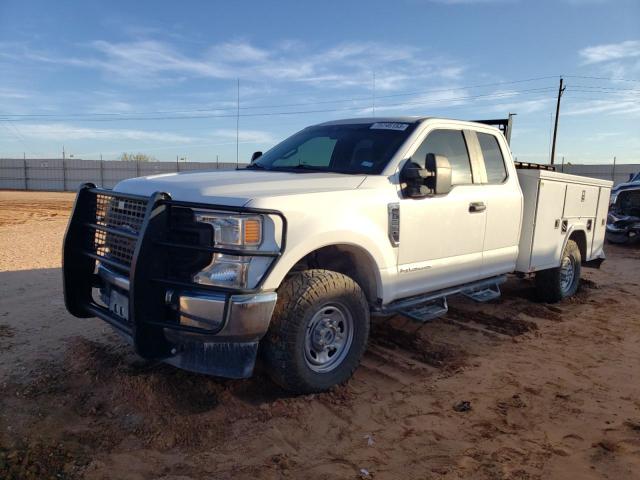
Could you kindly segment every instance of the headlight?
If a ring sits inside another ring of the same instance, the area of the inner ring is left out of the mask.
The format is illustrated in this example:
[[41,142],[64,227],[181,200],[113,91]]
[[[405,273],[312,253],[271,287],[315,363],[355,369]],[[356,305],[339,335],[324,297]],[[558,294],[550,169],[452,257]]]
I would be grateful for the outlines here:
[[198,211],[195,215],[197,222],[207,223],[213,226],[214,232],[214,243],[218,245],[232,248],[237,247],[256,247],[260,245],[262,240],[262,216],[245,216],[220,213]]
[[248,270],[252,257],[248,256],[236,256],[218,253],[214,253],[212,262],[203,270],[199,272],[193,277],[193,281],[197,283],[203,284],[245,288],[247,282],[247,276]]
[[610,201],[609,204],[611,205],[615,204],[618,196],[618,192],[613,192],[610,197]]
[[[263,243],[263,237],[265,230],[265,219],[269,225],[268,232],[273,232],[272,223],[268,218],[261,215],[244,215],[220,212],[196,211],[195,216],[197,222],[204,223],[211,225],[214,231],[214,246],[221,247],[240,252],[247,249],[258,250]],[[196,283],[215,286],[221,286],[235,288],[252,288],[262,277],[273,259],[269,257],[241,255],[235,255],[227,253],[214,253],[211,263],[204,269],[194,275],[192,279]]]

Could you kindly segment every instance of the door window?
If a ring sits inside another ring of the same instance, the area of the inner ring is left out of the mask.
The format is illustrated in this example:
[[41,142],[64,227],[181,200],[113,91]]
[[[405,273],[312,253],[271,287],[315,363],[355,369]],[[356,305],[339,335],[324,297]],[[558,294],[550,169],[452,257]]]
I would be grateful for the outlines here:
[[435,130],[431,132],[413,156],[412,161],[424,168],[426,156],[429,153],[446,156],[452,168],[452,185],[456,185],[469,184],[473,183],[471,170],[470,159],[465,140],[462,131],[458,130]]
[[494,135],[477,132],[477,136],[481,149],[484,161],[487,177],[487,182],[491,184],[497,184],[501,183],[507,178],[507,174],[502,153],[497,139]]

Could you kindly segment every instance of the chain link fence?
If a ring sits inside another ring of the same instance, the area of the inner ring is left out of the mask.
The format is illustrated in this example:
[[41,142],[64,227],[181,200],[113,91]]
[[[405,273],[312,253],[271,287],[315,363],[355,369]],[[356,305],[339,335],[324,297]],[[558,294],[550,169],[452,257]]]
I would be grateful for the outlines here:
[[228,170],[237,168],[235,163],[219,162],[144,162],[109,160],[56,159],[2,158],[0,162],[0,189],[59,191],[76,191],[82,183],[89,182],[93,183],[100,187],[112,188],[122,180],[142,176],[199,170]]
[[[0,162],[0,189],[59,191],[75,191],[82,183],[91,182],[103,188],[113,188],[119,181],[130,178],[159,174],[200,170],[227,170],[236,168],[236,164],[228,162],[143,162],[110,160],[54,159],[2,158]],[[620,164],[615,166],[599,164],[567,164],[563,166],[557,165],[558,171],[602,179],[613,180],[616,184],[628,181],[630,175],[640,171],[640,164]]]
[[566,173],[583,176],[607,180],[611,180],[616,184],[627,182],[631,176],[640,171],[640,163],[633,164],[618,164],[614,166],[613,164],[565,164],[563,167],[557,164],[557,170]]

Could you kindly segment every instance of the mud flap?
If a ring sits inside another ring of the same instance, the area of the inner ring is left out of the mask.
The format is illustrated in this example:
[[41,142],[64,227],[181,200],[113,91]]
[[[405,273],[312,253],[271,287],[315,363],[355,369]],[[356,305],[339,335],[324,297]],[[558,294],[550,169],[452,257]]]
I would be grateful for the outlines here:
[[165,359],[164,361],[179,368],[198,373],[229,378],[247,378],[252,375],[258,351],[258,342],[242,343],[185,341],[180,344],[178,352],[173,356]]

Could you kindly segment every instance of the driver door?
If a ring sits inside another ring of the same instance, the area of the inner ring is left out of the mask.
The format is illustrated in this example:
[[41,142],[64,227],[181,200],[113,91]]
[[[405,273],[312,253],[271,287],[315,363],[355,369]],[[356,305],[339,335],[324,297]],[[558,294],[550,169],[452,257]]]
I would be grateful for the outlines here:
[[400,240],[398,256],[398,297],[404,297],[441,289],[473,281],[481,278],[482,259],[486,217],[486,213],[482,206],[482,187],[474,182],[469,152],[463,131],[458,129],[437,129],[430,132],[410,160],[424,167],[426,155],[430,153],[447,156],[452,169],[452,189],[448,194],[421,198],[401,198],[400,203]]

